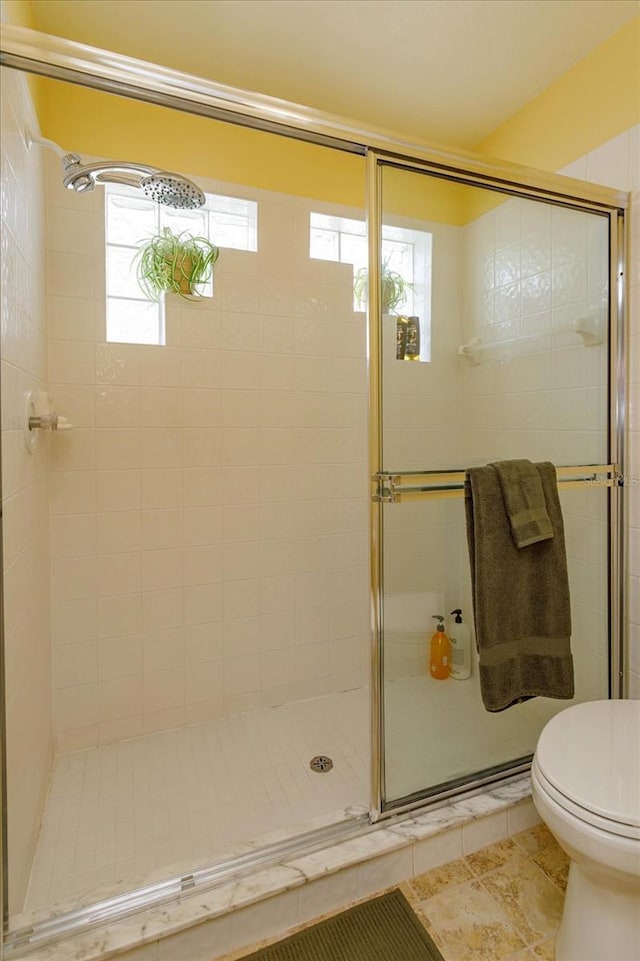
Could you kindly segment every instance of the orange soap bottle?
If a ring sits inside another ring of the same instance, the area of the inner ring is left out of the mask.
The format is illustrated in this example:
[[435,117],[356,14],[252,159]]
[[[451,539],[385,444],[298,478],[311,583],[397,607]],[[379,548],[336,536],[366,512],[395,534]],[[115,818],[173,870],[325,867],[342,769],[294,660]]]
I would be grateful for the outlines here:
[[451,651],[451,645],[450,640],[445,632],[444,621],[444,617],[440,615],[431,616],[438,621],[437,627],[431,638],[430,647],[430,674],[435,679],[447,679],[450,675]]

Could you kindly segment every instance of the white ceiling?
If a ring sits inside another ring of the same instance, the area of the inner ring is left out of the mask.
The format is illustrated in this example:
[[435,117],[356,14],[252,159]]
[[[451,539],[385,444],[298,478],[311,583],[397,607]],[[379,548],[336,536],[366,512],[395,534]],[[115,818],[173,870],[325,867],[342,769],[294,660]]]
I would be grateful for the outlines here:
[[433,141],[464,147],[477,146],[488,134],[640,12],[640,0],[83,0],[32,0],[39,30],[307,105]]

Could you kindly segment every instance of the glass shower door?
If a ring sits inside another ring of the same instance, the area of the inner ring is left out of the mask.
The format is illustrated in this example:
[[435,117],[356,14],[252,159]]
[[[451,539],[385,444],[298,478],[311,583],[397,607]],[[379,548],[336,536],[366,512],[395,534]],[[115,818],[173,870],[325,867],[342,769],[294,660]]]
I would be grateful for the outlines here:
[[[530,757],[545,721],[573,701],[537,697],[495,714],[485,710],[481,696],[475,642],[462,484],[466,467],[515,458],[552,462],[560,468],[608,465],[608,334],[609,220],[603,214],[476,187],[389,165],[382,165],[382,293],[385,298],[385,274],[392,270],[406,281],[403,300],[381,318],[381,617],[383,742],[383,807],[394,807],[509,768]],[[592,470],[596,480],[584,483],[582,469],[559,476],[570,582],[576,701],[609,696],[609,657],[607,480],[603,471]],[[450,623],[457,608],[471,629],[471,676],[434,678],[429,671],[430,641],[440,614]],[[385,238],[393,238],[395,249],[385,254]]]

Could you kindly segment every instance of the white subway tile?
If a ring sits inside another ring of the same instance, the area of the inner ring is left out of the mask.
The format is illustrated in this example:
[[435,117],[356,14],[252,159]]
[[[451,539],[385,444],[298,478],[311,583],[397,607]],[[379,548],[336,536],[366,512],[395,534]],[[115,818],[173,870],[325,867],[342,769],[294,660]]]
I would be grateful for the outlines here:
[[182,404],[183,392],[176,388],[145,388],[140,389],[140,425],[144,428],[177,428],[183,426],[183,409]]
[[207,507],[222,504],[222,474],[220,469],[216,467],[192,467],[182,472],[183,500],[184,508],[197,507]]
[[99,597],[97,601],[97,631],[100,638],[139,634],[142,628],[142,595],[138,593]]
[[183,549],[183,582],[186,587],[208,584],[214,584],[222,581],[222,547],[218,545],[205,545],[201,546],[188,546]]
[[222,634],[223,638],[222,653],[224,657],[250,654],[256,654],[260,649],[260,619],[255,616],[239,616],[232,619],[228,618],[222,621]]
[[221,704],[223,695],[223,663],[220,659],[212,661],[200,661],[196,663],[185,665],[185,703],[191,705],[204,702],[209,703]]
[[200,428],[198,429],[186,429],[182,431],[182,463],[185,468],[207,468],[220,466],[222,462],[222,441],[221,428]]
[[182,382],[185,387],[194,388],[217,388],[221,386],[221,358],[229,356],[214,350],[194,350],[186,348],[181,351],[182,369]]
[[140,393],[137,388],[129,387],[97,387],[95,392],[96,402],[95,410],[96,428],[131,428],[140,426]]
[[96,509],[103,512],[118,511],[132,511],[140,509],[141,487],[141,473],[136,470],[117,470],[97,470],[95,478],[96,492]]
[[84,341],[94,341],[94,302],[90,299],[84,299],[72,296],[52,296],[48,298],[47,312],[50,337],[55,340]]
[[[128,634],[124,636],[102,638],[98,643],[98,668],[100,684],[116,679],[142,675],[142,644],[140,635]],[[140,710],[139,705],[132,715],[139,714]]]
[[257,578],[253,580],[242,580],[225,582],[223,586],[223,608],[225,621],[231,621],[238,618],[256,617],[260,612],[260,603],[261,583]]
[[140,493],[141,506],[144,511],[161,510],[168,510],[181,507],[182,501],[182,472],[178,467],[143,470],[140,475],[141,486]]
[[139,348],[140,378],[140,384],[147,387],[180,387],[182,383],[182,351],[166,347],[144,346]]
[[97,638],[97,618],[95,597],[52,602],[51,617],[52,641],[53,645],[84,642]]
[[223,639],[222,622],[210,622],[189,625],[184,628],[185,658],[186,665],[203,661],[210,661],[219,660],[223,653]]
[[111,553],[98,556],[97,561],[97,594],[102,597],[111,595],[128,594],[140,591],[142,586],[141,563],[141,552],[128,552],[126,553]]
[[52,515],[61,514],[86,514],[95,510],[95,481],[93,472],[85,471],[63,471],[52,473],[50,481],[50,507]]
[[214,583],[184,587],[184,625],[193,625],[222,620],[223,610],[222,589],[220,584]]
[[146,550],[167,549],[181,547],[183,542],[182,529],[182,511],[178,509],[168,510],[142,510],[141,515],[142,547]]
[[258,691],[260,687],[260,668],[258,656],[248,655],[237,657],[231,657],[223,659],[223,674],[224,694],[226,698]]
[[183,583],[183,554],[181,549],[164,549],[160,550],[143,550],[142,555],[142,587],[144,591],[154,591],[180,587]]
[[[68,514],[66,515],[52,515],[49,520],[51,558],[94,555],[96,551],[96,527],[94,514]],[[5,552],[7,544],[7,536],[5,532]],[[5,508],[5,519],[7,513]]]
[[183,628],[174,628],[172,629],[155,631],[151,633],[144,634],[142,638],[143,666],[145,674],[183,667],[185,659],[185,641]]
[[143,675],[143,710],[146,715],[178,708],[184,705],[184,671],[183,667],[166,670],[148,672],[145,667]]
[[140,352],[142,348],[136,345],[113,343],[97,343],[95,349],[94,359],[95,371],[95,380],[96,384],[117,385],[140,385]]
[[52,560],[51,569],[51,588],[53,601],[63,601],[94,597],[96,592],[96,559],[92,557],[63,557]]
[[97,689],[95,684],[88,684],[78,686],[68,687],[56,691],[54,702],[54,718],[56,731],[67,732],[84,728],[88,728],[96,724],[98,715],[97,710]]
[[[141,443],[140,432],[135,429],[118,428],[96,430],[96,470],[129,470],[138,469],[141,465]],[[144,433],[143,438],[148,437]]]
[[53,652],[53,681],[54,689],[58,690],[64,688],[93,684],[97,683],[97,645],[94,640],[79,644],[70,644],[56,647]]
[[189,386],[182,389],[182,423],[186,426],[193,427],[218,427],[222,425],[222,393],[219,389],[203,388],[196,388]]
[[171,590],[145,591],[142,596],[142,616],[143,630],[147,631],[180,626],[186,622],[186,612],[187,608],[186,597],[180,588]]
[[99,714],[99,719],[101,723],[133,717],[140,714],[142,701],[142,678],[139,674],[101,681],[98,688]]
[[109,511],[96,514],[97,530],[97,554],[123,553],[141,550],[140,515],[138,511]]

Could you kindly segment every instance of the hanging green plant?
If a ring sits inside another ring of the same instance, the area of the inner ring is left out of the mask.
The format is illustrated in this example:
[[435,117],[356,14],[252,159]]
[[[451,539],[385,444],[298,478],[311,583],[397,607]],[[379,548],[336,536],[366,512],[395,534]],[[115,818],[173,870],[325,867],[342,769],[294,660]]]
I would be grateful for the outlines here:
[[198,296],[198,288],[210,280],[213,272],[213,266],[218,259],[221,250],[205,238],[192,236],[186,231],[176,234],[168,227],[163,227],[159,234],[140,244],[135,260],[138,281],[142,290],[150,300],[158,301],[164,293],[175,292],[186,298]]
[[[390,269],[386,261],[381,266],[381,305],[383,314],[391,314],[406,302],[407,292],[413,285],[405,281],[400,274]],[[354,281],[354,295],[359,307],[366,305],[368,293],[368,268],[362,267],[356,273]]]

